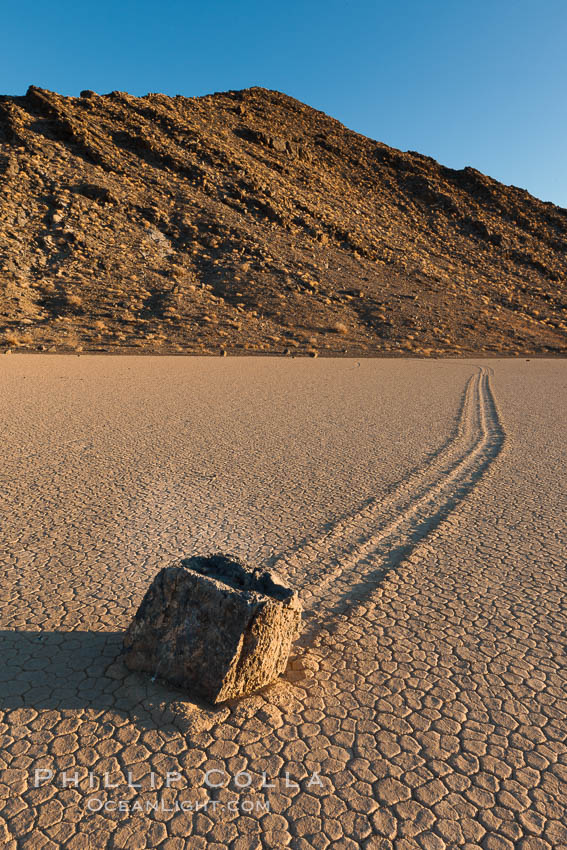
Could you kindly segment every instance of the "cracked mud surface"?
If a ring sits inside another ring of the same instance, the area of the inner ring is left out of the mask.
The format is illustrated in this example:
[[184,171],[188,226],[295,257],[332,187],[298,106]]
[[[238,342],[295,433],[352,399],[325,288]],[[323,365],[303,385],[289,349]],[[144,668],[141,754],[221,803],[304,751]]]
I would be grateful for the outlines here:
[[[4,512],[0,690],[0,844],[9,848],[298,848],[469,848],[543,850],[567,847],[567,698],[564,468],[566,364],[556,361],[318,361],[24,357],[2,359],[0,377],[6,451],[1,470]],[[121,636],[154,573],[171,557],[219,549],[283,567],[301,591],[308,616],[285,680],[259,694],[213,709],[124,668],[118,658]],[[88,811],[91,800],[120,801],[130,810]],[[54,773],[34,788],[35,770]],[[106,772],[115,788],[94,788]]]

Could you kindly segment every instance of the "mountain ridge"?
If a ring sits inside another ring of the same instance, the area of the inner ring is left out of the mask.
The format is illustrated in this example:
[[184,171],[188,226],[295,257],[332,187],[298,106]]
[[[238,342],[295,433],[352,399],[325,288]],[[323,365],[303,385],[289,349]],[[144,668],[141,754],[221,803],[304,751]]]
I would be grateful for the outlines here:
[[359,355],[564,354],[567,349],[567,210],[537,199],[524,190],[499,183],[472,168],[450,169],[417,152],[402,152],[349,130],[335,119],[284,94],[258,87],[191,98],[151,94],[140,99],[118,91],[103,96],[86,90],[76,99],[31,86],[23,97],[0,96],[0,345],[21,350],[347,354]]

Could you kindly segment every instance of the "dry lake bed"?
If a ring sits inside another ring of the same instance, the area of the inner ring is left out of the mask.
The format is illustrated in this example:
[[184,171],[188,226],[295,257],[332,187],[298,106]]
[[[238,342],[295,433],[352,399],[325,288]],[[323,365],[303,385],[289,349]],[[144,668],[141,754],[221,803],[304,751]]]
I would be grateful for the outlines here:
[[[236,850],[267,848],[536,850],[567,848],[567,667],[566,522],[567,362],[559,360],[388,360],[14,355],[0,358],[2,445],[2,557],[0,651],[0,846],[13,850],[133,848]],[[122,635],[155,573],[173,558],[218,551],[271,565],[299,589],[305,610],[303,630],[284,678],[262,692],[214,708],[124,667],[120,657]]]

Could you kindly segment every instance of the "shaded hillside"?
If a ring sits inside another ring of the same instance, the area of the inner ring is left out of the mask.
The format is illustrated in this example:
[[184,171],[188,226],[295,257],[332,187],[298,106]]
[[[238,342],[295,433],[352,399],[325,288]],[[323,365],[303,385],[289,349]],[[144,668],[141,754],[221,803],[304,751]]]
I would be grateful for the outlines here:
[[191,99],[153,94],[139,99],[117,91],[101,97],[90,91],[71,99],[32,86],[24,97],[0,97],[0,343],[11,348],[61,350],[254,351],[369,354],[395,352],[423,354],[481,352],[566,353],[567,211],[536,199],[523,190],[503,185],[470,168],[451,170],[418,153],[403,153],[345,129],[339,122],[283,94],[258,88]]

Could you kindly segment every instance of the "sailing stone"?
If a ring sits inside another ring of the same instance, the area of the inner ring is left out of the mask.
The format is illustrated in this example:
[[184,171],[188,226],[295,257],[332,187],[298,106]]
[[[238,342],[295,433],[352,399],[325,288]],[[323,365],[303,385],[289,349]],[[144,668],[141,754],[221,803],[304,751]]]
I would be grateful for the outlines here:
[[216,554],[208,556],[181,559],[165,567],[156,575],[124,637],[125,663],[130,670],[142,671],[205,699],[214,704],[232,698],[243,696],[271,683],[285,670],[292,643],[299,633],[302,607],[296,592],[286,585],[275,572],[251,567],[234,557]]

